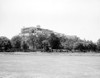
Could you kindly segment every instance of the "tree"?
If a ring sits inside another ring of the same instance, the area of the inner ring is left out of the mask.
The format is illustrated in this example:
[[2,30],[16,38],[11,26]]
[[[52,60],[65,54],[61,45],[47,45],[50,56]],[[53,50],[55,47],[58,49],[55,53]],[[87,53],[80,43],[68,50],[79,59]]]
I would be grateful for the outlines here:
[[10,51],[11,51],[11,47],[12,48],[10,40],[6,37],[2,37],[4,36],[0,37],[0,51],[2,52],[3,51],[7,51],[5,52]]
[[43,34],[38,34],[37,41],[37,45],[38,43],[37,48],[39,49],[43,49],[43,45],[42,42],[47,39],[47,36]]
[[43,50],[48,52],[49,51],[51,50],[49,49],[50,47],[49,41],[48,40],[44,40],[42,41],[43,49]]
[[68,39],[67,37],[65,44],[64,42],[65,46],[65,50],[66,49],[70,51],[73,49],[73,44],[75,43],[73,39]]
[[32,51],[36,51],[38,43],[37,42],[37,36],[36,35],[32,35],[32,34],[28,36],[28,38],[27,42],[29,46],[29,49]]
[[76,42],[75,44],[74,42],[73,49],[75,50],[83,52],[85,49],[83,42]]
[[97,50],[100,51],[100,39],[98,39],[97,44]]
[[58,38],[60,38],[61,46],[62,49],[66,49],[66,43],[67,39],[65,35],[63,35]]
[[90,51],[88,52],[92,51],[96,51],[97,49],[97,45],[91,41],[88,41],[84,40],[80,42],[76,42],[73,47],[75,51],[76,50],[87,52]]
[[22,41],[21,45],[21,49],[25,52],[26,51],[28,51],[29,47],[26,41]]
[[22,37],[17,35],[18,36],[14,36],[11,40],[11,41],[14,51],[21,51],[21,49]]
[[62,49],[66,49],[68,51],[72,51],[74,43],[81,41],[77,36],[66,36],[64,35],[60,37],[62,47],[64,48]]
[[48,39],[49,42],[52,49],[60,49],[61,45],[60,40],[59,36],[58,38],[53,32]]
[[91,41],[86,41],[85,44],[86,50],[89,51],[96,51],[97,49],[97,45]]

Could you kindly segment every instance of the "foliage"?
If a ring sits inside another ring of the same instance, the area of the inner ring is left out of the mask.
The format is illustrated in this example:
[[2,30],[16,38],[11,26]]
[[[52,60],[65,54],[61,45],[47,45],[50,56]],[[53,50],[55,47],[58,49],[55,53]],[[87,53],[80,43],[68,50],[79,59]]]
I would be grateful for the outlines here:
[[0,51],[41,51],[39,50],[44,51],[65,51],[63,52],[69,51],[73,51],[88,52],[92,51],[93,52],[100,51],[100,38],[97,42],[97,44],[92,42],[92,41],[81,40],[79,37],[75,36],[70,36],[58,33],[55,34],[53,31],[47,29],[43,29],[39,27],[35,28],[36,27],[32,27],[28,28],[25,28],[22,30],[22,34],[21,35],[17,35],[11,38],[13,39],[10,40],[6,37],[0,37]]
[[27,44],[29,45],[29,49],[32,51],[35,51],[36,50],[38,45],[37,40],[37,36],[35,35],[29,35],[28,37]]
[[61,38],[57,37],[53,32],[48,39],[49,43],[50,43],[50,47],[53,49],[60,49],[61,43],[60,44],[60,39]]
[[83,43],[81,42],[76,42],[75,44],[74,42],[73,48],[74,50],[83,51],[84,51],[85,48]]
[[79,38],[75,36],[74,38],[69,38],[65,36],[61,36],[60,38],[63,49],[68,49],[66,50],[72,51],[74,43],[78,42],[79,41],[81,40]]
[[3,50],[3,52],[6,51],[11,51],[11,47],[12,48],[10,40],[6,37],[0,37],[0,49],[1,53]]
[[38,43],[37,48],[38,49],[43,49],[43,44],[42,44],[44,40],[47,40],[47,36],[43,34],[38,34],[37,41],[37,45]]
[[22,37],[21,37],[17,35],[18,36],[14,36],[11,40],[12,46],[14,51],[21,51],[21,47]]
[[22,51],[25,51],[23,52],[28,51],[29,47],[26,41],[22,41],[21,46]]
[[47,50],[48,52],[49,50],[50,45],[48,40],[44,40],[42,41],[43,49],[46,53]]
[[100,39],[98,39],[97,44],[97,50],[100,51]]
[[90,51],[96,51],[97,47],[96,44],[91,41],[83,41],[81,42],[77,42],[75,43],[73,48],[75,49],[73,50],[85,51],[83,52]]
[[97,45],[91,41],[87,41],[86,44],[86,48],[87,46],[86,50],[89,51],[96,51],[97,49]]

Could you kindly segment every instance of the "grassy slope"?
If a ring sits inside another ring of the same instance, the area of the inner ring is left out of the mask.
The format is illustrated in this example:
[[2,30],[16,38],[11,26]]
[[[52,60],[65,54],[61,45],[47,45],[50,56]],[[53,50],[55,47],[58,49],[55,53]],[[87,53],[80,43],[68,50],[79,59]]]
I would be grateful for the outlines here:
[[80,54],[77,55],[73,54],[75,55],[68,54],[70,55],[66,54],[59,54],[55,53],[50,54],[46,53],[19,53],[11,54],[13,53],[7,54],[2,54],[1,52],[0,57],[0,78],[100,78],[100,56],[99,56],[100,54],[94,55],[96,56],[91,56],[91,54],[88,54],[89,55],[90,56],[86,56],[87,54],[84,54],[83,56],[80,56]]

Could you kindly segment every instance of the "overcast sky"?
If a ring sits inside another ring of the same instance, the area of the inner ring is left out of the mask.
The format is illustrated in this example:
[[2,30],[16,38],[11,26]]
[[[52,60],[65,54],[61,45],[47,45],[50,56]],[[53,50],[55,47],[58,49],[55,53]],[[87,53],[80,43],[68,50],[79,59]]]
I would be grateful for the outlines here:
[[21,28],[23,28],[23,26],[28,27],[32,26],[41,25],[41,28],[45,28],[53,30],[57,32],[63,33],[67,35],[76,35],[82,39],[97,41],[100,37],[100,0],[0,0],[0,36],[6,36],[9,38],[20,33]]

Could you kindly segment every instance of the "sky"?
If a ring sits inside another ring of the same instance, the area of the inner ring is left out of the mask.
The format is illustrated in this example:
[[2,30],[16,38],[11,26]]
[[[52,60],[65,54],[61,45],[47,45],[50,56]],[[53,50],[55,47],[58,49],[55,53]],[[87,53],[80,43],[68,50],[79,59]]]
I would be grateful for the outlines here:
[[26,27],[30,27],[38,25],[40,25],[42,29],[43,28],[49,29],[57,32],[66,34],[67,35],[76,35],[82,39],[91,40],[95,42],[100,38],[100,0],[0,0],[0,36],[7,36],[5,37],[11,38],[15,35],[17,35],[21,32],[21,28]]

